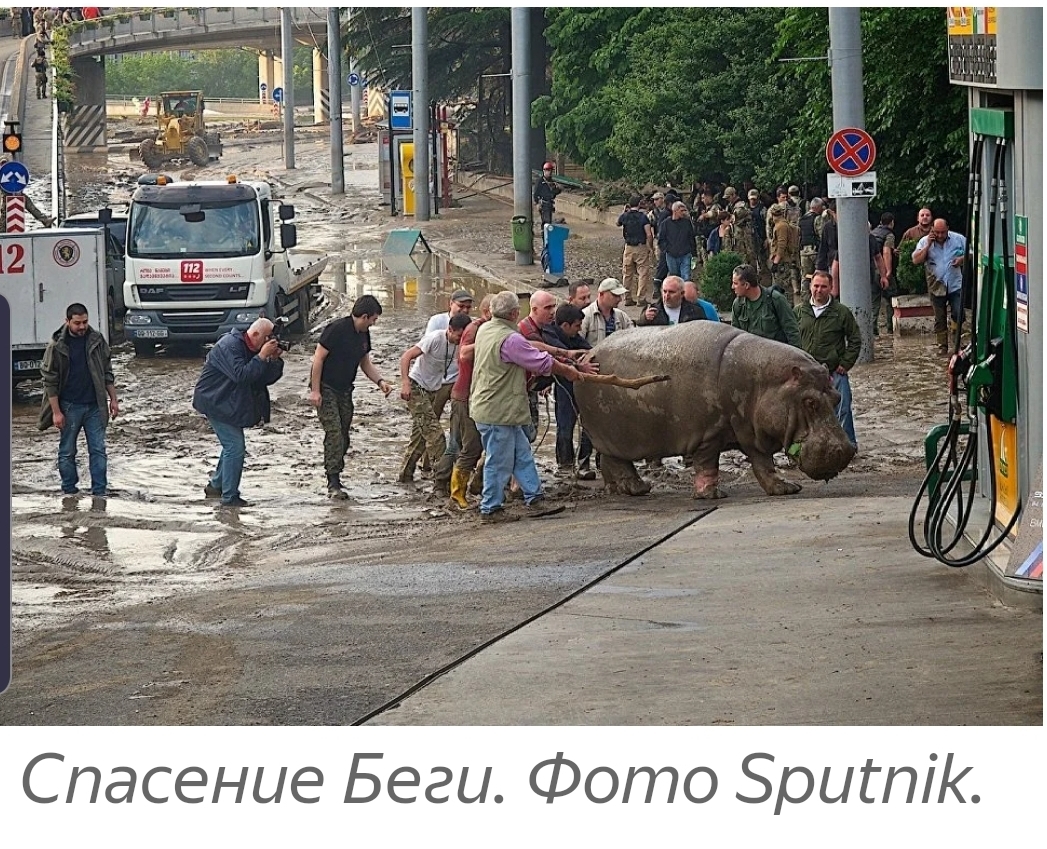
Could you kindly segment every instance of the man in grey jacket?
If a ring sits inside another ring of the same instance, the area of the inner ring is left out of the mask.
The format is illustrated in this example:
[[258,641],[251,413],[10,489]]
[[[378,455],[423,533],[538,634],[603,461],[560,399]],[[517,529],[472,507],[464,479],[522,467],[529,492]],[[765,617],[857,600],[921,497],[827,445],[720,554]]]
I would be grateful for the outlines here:
[[44,353],[40,371],[43,382],[44,397],[37,427],[43,431],[53,426],[60,431],[58,466],[63,494],[77,494],[79,478],[76,462],[76,449],[79,432],[84,431],[88,449],[92,496],[108,495],[105,429],[110,418],[117,418],[119,408],[108,343],[98,331],[90,327],[87,307],[78,302],[67,306],[65,324],[55,332]]

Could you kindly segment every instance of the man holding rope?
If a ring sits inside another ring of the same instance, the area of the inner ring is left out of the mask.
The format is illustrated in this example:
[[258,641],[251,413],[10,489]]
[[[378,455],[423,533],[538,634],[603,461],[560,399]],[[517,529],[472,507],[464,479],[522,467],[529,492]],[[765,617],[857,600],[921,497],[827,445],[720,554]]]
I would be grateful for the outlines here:
[[533,516],[549,515],[564,508],[549,508],[542,491],[540,479],[525,429],[531,424],[526,385],[527,373],[544,376],[555,375],[571,381],[580,379],[576,367],[555,360],[551,354],[539,350],[518,332],[519,300],[515,292],[503,291],[494,296],[491,303],[492,319],[478,329],[474,351],[474,367],[470,397],[470,413],[479,431],[486,456],[480,510],[481,520],[485,522],[511,521],[519,517],[504,510],[505,487],[514,476],[523,493],[526,511]]

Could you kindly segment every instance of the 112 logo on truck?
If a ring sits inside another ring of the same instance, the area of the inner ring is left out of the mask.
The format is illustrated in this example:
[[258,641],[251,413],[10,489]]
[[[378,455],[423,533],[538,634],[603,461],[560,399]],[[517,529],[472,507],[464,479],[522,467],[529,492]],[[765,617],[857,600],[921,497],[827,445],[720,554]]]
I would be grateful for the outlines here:
[[198,283],[203,282],[203,271],[204,269],[203,262],[199,260],[185,260],[181,262],[181,281],[185,283]]

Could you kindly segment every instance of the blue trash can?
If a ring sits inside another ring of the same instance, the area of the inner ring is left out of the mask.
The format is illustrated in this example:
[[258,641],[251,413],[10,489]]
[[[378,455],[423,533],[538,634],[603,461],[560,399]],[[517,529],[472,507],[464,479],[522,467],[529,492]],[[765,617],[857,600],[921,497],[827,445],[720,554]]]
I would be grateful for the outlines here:
[[565,274],[565,242],[569,234],[569,228],[563,225],[555,224],[545,224],[544,228],[545,252],[547,259],[545,270],[548,274],[561,275]]

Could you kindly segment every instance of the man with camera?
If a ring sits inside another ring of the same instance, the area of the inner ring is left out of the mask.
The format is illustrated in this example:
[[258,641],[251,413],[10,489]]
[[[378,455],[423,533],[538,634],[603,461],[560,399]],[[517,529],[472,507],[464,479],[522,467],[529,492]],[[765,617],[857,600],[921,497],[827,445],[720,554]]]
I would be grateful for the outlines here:
[[217,467],[205,489],[205,497],[220,498],[224,507],[248,507],[250,503],[241,498],[239,490],[246,450],[244,429],[270,420],[270,402],[268,388],[283,375],[282,347],[273,334],[274,324],[270,319],[259,318],[245,331],[235,329],[221,337],[209,352],[194,390],[193,408],[206,416],[222,447]]
[[387,397],[393,386],[383,379],[370,358],[371,344],[369,331],[382,313],[382,308],[375,296],[363,295],[355,301],[350,316],[333,321],[325,327],[317,344],[310,371],[310,402],[318,411],[318,418],[324,430],[324,463],[329,497],[345,500],[349,497],[340,480],[350,442],[350,429],[354,412],[353,397],[354,382],[359,368]]

